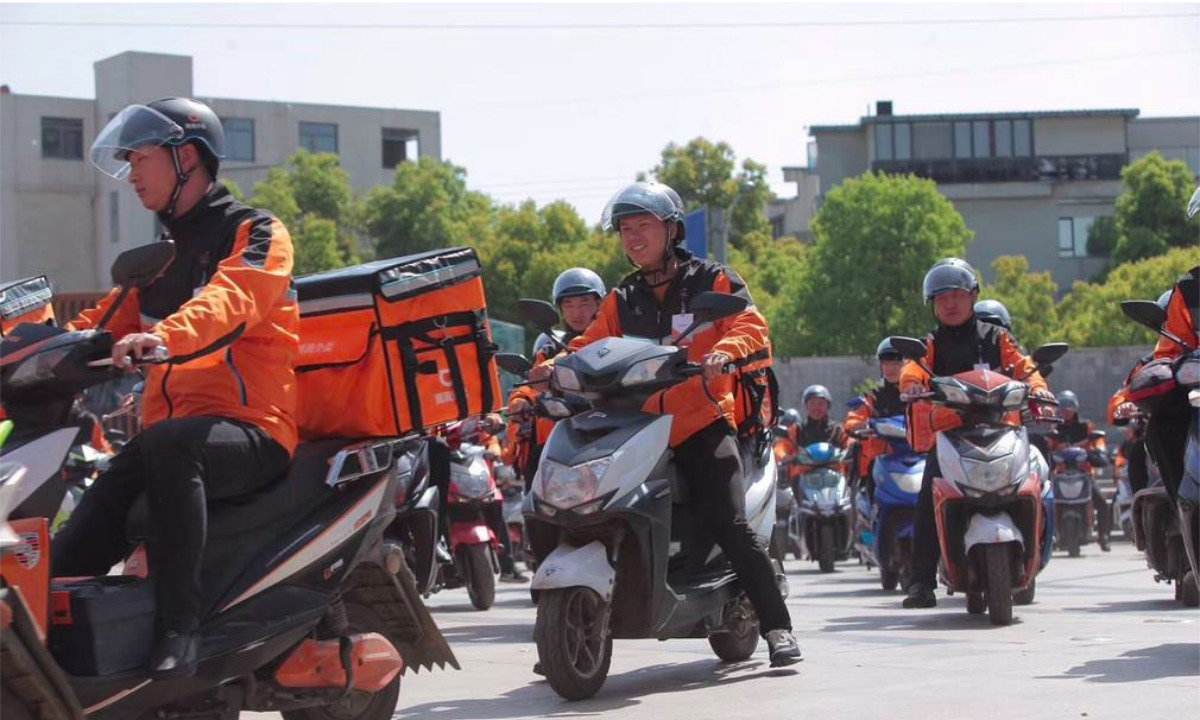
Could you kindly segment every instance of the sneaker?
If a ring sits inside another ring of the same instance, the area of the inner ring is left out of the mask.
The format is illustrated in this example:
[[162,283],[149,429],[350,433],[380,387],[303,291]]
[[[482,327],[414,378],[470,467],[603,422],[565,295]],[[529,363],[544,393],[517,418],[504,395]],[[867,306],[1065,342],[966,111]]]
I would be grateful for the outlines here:
[[768,631],[767,636],[771,667],[779,667],[788,666],[802,661],[801,651],[795,638],[791,631],[782,629]]
[[920,608],[931,608],[936,606],[936,598],[932,589],[920,582],[914,582],[909,588],[907,597],[903,600],[902,607],[907,609]]

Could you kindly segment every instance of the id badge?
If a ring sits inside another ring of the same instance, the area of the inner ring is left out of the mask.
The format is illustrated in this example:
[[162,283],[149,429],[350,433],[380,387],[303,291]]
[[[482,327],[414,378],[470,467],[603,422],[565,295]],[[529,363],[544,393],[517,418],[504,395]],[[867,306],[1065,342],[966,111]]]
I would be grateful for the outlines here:
[[[694,318],[693,313],[680,313],[672,316],[671,335],[673,340],[678,340],[681,335],[692,325]],[[692,342],[692,334],[683,339],[679,344],[680,347],[688,347]]]

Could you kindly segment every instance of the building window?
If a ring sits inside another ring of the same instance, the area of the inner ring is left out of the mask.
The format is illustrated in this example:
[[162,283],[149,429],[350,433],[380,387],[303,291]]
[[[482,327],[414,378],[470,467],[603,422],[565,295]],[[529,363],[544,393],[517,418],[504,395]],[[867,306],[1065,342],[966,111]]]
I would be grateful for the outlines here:
[[990,130],[990,121],[974,121],[972,125],[973,157],[978,158],[985,158],[991,156]]
[[299,122],[299,143],[302,148],[314,153],[338,153],[337,125],[332,123]]
[[968,159],[972,157],[971,131],[971,124],[968,122],[954,122],[954,157],[957,159]]
[[41,136],[42,158],[48,158],[82,160],[83,156],[83,119],[51,117],[41,117]]
[[1025,119],[1013,121],[1013,154],[1017,157],[1031,157],[1033,153],[1032,128],[1031,120]]
[[247,118],[221,118],[225,137],[225,159],[232,161],[254,162],[255,158],[254,120]]
[[1012,157],[1012,121],[1008,120],[999,120],[994,122],[993,127],[994,153],[996,157]]
[[415,160],[418,156],[419,151],[418,142],[418,134],[415,130],[391,128],[382,128],[382,164],[383,168],[391,169],[406,161]]
[[912,126],[908,123],[880,123],[875,125],[875,160],[910,160],[912,156]]
[[890,124],[875,124],[875,153],[876,159],[883,160],[893,160],[892,128]]
[[1091,227],[1095,220],[1095,217],[1065,217],[1058,220],[1058,251],[1059,257],[1087,257],[1087,238]]

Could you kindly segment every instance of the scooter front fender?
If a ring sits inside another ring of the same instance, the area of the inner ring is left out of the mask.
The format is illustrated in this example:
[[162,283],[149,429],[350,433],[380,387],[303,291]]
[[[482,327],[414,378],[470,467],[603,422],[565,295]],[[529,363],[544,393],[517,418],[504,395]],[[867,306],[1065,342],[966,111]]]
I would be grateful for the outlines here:
[[988,516],[978,513],[972,516],[964,538],[964,550],[967,555],[975,545],[1017,542],[1024,548],[1025,541],[1021,531],[1008,513],[1002,512],[992,516]]
[[540,591],[582,586],[592,589],[606,602],[611,600],[615,579],[615,570],[609,560],[605,545],[597,540],[581,547],[560,545],[540,563],[531,584],[531,589]]
[[488,525],[480,523],[452,523],[450,530],[451,550],[456,553],[458,547],[465,545],[470,545],[483,543],[494,545],[499,541]]

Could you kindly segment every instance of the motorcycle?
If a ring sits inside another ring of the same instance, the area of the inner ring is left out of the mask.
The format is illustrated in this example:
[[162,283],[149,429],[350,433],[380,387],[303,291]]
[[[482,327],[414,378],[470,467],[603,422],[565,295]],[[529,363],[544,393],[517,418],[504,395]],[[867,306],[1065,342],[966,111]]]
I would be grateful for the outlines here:
[[[1145,532],[1142,544],[1165,542],[1164,553],[1155,552],[1155,557],[1165,556],[1166,565],[1153,564],[1159,578],[1169,573],[1176,585],[1176,599],[1186,606],[1193,607],[1200,605],[1200,569],[1197,555],[1200,544],[1200,348],[1195,348],[1162,328],[1167,313],[1152,301],[1122,301],[1122,310],[1129,317],[1169,339],[1184,351],[1170,362],[1157,361],[1146,364],[1130,379],[1133,392],[1149,390],[1148,397],[1159,396],[1174,392],[1185,392],[1190,409],[1182,475],[1171,514],[1182,546],[1182,558],[1169,524],[1161,522],[1161,511],[1153,509],[1162,504],[1148,495],[1141,511],[1146,528],[1138,530],[1138,498],[1152,489],[1144,490],[1135,495],[1134,507],[1135,535]],[[1160,518],[1157,524],[1151,518],[1156,515]]]
[[[0,450],[0,645],[0,691],[5,717],[118,718],[165,717],[232,718],[242,710],[282,712],[289,720],[332,717],[372,720],[392,717],[405,667],[458,666],[455,657],[413,588],[386,571],[382,533],[391,518],[395,476],[393,439],[359,442],[323,440],[300,445],[287,475],[253,496],[210,506],[206,552],[200,574],[206,591],[198,667],[194,676],[155,678],[144,669],[155,634],[155,596],[151,579],[127,575],[64,579],[51,579],[49,525],[66,492],[62,469],[79,429],[70,423],[70,407],[79,391],[113,377],[110,355],[114,338],[102,329],[75,332],[43,325],[20,325],[0,343],[0,384],[14,429]],[[147,286],[174,256],[171,244],[157,243],[123,253],[113,265],[113,281],[122,288],[118,303],[134,288]],[[131,544],[147,539],[145,518],[136,508],[128,521]],[[147,362],[172,362],[160,354]]]
[[844,468],[847,452],[824,442],[811,444],[797,451],[796,464],[806,467],[797,484],[797,507],[794,513],[809,560],[817,561],[822,573],[834,572],[835,560],[847,560],[851,539],[851,501]]
[[455,423],[449,427],[450,461],[448,502],[445,508],[449,524],[448,549],[440,552],[440,586],[450,589],[466,586],[471,604],[478,610],[490,609],[495,600],[496,575],[500,572],[499,562],[500,541],[487,522],[488,506],[502,501],[484,446],[465,441],[472,438],[469,432],[464,435],[464,423]]
[[1089,438],[1081,442],[1065,446],[1052,453],[1053,466],[1052,477],[1054,499],[1055,543],[1060,550],[1066,550],[1070,557],[1080,557],[1081,547],[1093,541],[1092,530],[1096,518],[1093,503],[1093,464],[1089,451],[1084,445],[1105,434],[1094,430]]
[[875,487],[874,504],[869,511],[869,550],[870,564],[879,566],[881,587],[889,592],[898,586],[907,590],[912,572],[912,544],[915,510],[925,466],[924,456],[914,452],[907,442],[905,416],[870,418],[865,436],[874,435],[887,441],[889,448],[887,453],[876,457],[871,470]]
[[[903,356],[920,364],[931,378],[930,390],[910,399],[923,399],[957,410],[965,420],[959,428],[938,432],[935,451],[942,474],[933,483],[935,515],[942,558],[939,573],[950,592],[966,592],[968,613],[980,614],[987,610],[992,625],[1010,625],[1013,605],[1031,603],[1036,589],[1036,576],[1044,565],[1045,490],[1039,464],[1034,462],[1027,430],[1011,416],[1024,410],[1036,418],[1041,408],[1029,399],[1029,385],[996,371],[978,369],[939,378],[923,364],[926,348],[922,340],[892,336],[891,341]],[[1040,347],[1032,356],[1040,371],[1067,352],[1066,344],[1056,343]]]
[[[552,688],[561,696],[574,701],[595,695],[608,676],[614,638],[707,638],[716,656],[729,662],[750,658],[759,642],[758,620],[727,560],[695,520],[684,478],[679,477],[668,442],[674,416],[644,413],[641,406],[652,393],[702,373],[700,366],[687,362],[687,350],[636,338],[608,337],[557,361],[550,379],[551,392],[539,398],[540,412],[559,419],[547,442],[532,488],[525,501],[525,518],[536,556],[543,558],[532,583],[538,606],[534,631],[540,664]],[[742,446],[746,518],[762,544],[767,544],[775,517],[776,467],[766,438]],[[745,299],[717,293],[700,293],[688,305],[695,321],[679,335],[685,339],[702,324],[733,315],[745,309]],[[496,358],[504,369],[522,375],[530,366],[523,357],[502,354]]]

